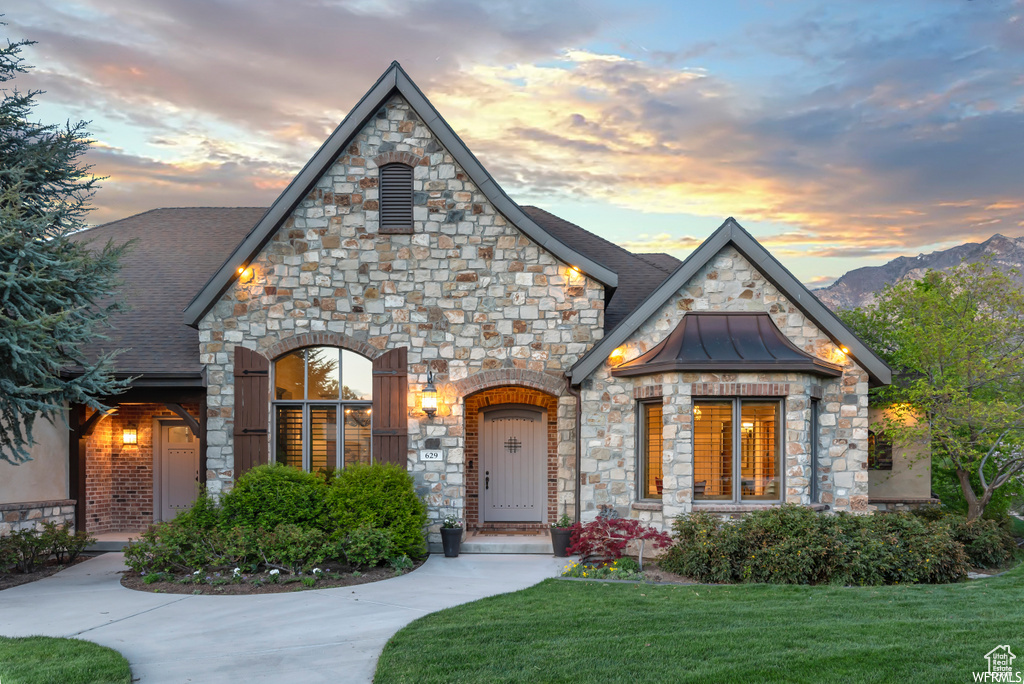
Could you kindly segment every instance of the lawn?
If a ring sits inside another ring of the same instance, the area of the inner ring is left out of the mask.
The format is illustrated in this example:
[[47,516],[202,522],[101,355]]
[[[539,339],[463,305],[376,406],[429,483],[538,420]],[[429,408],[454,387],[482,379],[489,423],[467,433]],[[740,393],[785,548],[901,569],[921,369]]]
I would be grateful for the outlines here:
[[128,661],[115,650],[82,640],[45,637],[9,638],[0,636],[0,683],[9,684],[130,684],[131,675]]
[[467,604],[423,617],[397,633],[387,645],[379,661],[375,684],[446,682],[814,682],[973,681],[971,672],[986,670],[985,654],[1002,643],[1024,656],[1024,566],[1000,577],[953,585],[905,586],[858,588],[754,585],[664,586],[548,580],[532,588]]

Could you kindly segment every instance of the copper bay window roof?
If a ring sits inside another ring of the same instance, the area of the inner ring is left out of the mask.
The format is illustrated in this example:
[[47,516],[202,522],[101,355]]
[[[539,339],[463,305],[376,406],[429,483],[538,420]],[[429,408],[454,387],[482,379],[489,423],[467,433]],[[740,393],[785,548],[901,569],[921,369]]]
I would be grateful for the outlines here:
[[625,377],[672,371],[795,371],[830,377],[842,376],[842,367],[810,355],[797,347],[783,335],[766,312],[687,312],[673,331],[659,344],[642,355],[612,369],[612,376]]

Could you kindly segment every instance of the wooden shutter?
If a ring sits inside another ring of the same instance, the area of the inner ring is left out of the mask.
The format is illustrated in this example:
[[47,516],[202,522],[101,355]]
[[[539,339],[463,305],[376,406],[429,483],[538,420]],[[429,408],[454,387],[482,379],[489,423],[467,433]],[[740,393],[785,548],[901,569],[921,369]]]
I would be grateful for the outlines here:
[[379,192],[379,228],[381,233],[411,233],[413,229],[413,168],[403,163],[392,163],[380,167]]
[[406,468],[408,460],[408,442],[407,421],[408,407],[407,348],[403,347],[389,351],[373,360],[373,387],[372,438],[373,461],[384,463],[393,463]]
[[239,346],[234,349],[234,474],[236,479],[242,474],[253,467],[268,463],[269,444],[268,429],[269,391],[269,360],[256,352]]

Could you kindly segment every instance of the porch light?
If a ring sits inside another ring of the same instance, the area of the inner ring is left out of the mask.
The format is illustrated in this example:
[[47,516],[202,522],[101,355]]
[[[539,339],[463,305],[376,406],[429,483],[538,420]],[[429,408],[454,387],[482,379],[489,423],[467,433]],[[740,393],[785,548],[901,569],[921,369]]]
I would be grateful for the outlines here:
[[137,445],[137,427],[133,424],[123,427],[122,434],[122,443],[125,445]]
[[243,283],[248,283],[253,279],[254,273],[253,269],[250,267],[241,266],[236,270],[239,276],[239,280]]
[[431,420],[437,411],[437,391],[433,381],[433,377],[432,373],[428,368],[427,383],[422,392],[421,397],[421,408]]
[[625,351],[623,347],[618,347],[613,351],[609,357],[609,361],[610,365],[616,366],[621,364],[624,360],[625,355]]
[[848,347],[844,345],[840,345],[840,351],[844,354],[849,354],[849,350],[850,351]]

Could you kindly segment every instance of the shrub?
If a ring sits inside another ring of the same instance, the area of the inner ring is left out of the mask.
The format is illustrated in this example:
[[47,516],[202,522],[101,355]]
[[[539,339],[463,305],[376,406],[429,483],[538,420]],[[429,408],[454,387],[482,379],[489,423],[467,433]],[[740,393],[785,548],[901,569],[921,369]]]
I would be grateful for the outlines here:
[[815,584],[830,583],[863,585],[954,582],[963,578],[967,570],[967,555],[945,523],[928,521],[909,514],[889,514],[858,516],[843,513],[823,515],[798,506],[783,506],[762,511],[752,512],[738,522],[727,522],[705,513],[681,516],[675,520],[676,544],[659,560],[662,568],[706,582],[758,582],[782,584]]
[[[221,524],[229,527],[240,526],[252,529],[261,528],[272,530],[283,524],[297,525],[301,527],[323,529],[327,485],[322,477],[286,465],[272,464],[255,467],[243,474],[228,493],[222,497]],[[212,511],[204,510],[196,514],[198,524],[213,517]]]
[[34,529],[24,529],[15,531],[0,539],[7,550],[0,555],[8,558],[7,562],[22,573],[29,573],[34,571],[40,563],[50,556],[51,544],[49,536]]
[[414,562],[406,555],[400,555],[388,559],[388,565],[392,568],[396,575],[400,575],[414,568]]
[[375,567],[385,560],[400,555],[394,532],[389,529],[380,529],[369,527],[360,527],[349,533],[345,543],[345,556],[349,564],[359,567]]
[[43,536],[58,564],[73,563],[85,548],[94,543],[96,539],[84,531],[72,532],[72,523],[65,523],[59,526],[52,522],[43,523]]
[[223,521],[223,512],[216,499],[209,494],[205,487],[201,487],[197,497],[190,508],[180,512],[174,518],[175,522],[207,530],[220,527]]
[[971,565],[976,567],[993,568],[1001,566],[1013,558],[1017,547],[1014,539],[1005,526],[994,520],[978,519],[968,522],[965,517],[957,516],[950,521],[953,537],[964,546]]
[[246,544],[256,550],[264,566],[286,570],[294,574],[309,570],[333,555],[336,547],[331,545],[327,536],[323,531],[316,529],[306,529],[294,524],[280,524],[272,530],[257,529],[250,532]]
[[605,559],[620,559],[630,541],[639,542],[638,556],[641,569],[645,544],[649,540],[655,548],[666,548],[672,545],[671,537],[667,534],[633,519],[613,518],[601,516],[593,521],[583,524],[573,525],[568,553],[572,555],[580,555],[584,561],[596,558]]
[[427,522],[425,505],[415,493],[413,478],[400,466],[389,464],[355,465],[343,470],[331,483],[327,498],[327,516],[337,532],[343,539],[359,528],[368,527],[391,531],[397,549],[390,555],[404,554],[414,558],[423,556],[426,551],[424,528]]
[[241,565],[252,565],[257,559],[242,528],[221,529],[217,528],[203,529],[188,519],[176,520],[153,525],[135,541],[130,543],[124,550],[126,565],[141,574],[185,572],[210,568],[229,568]]

